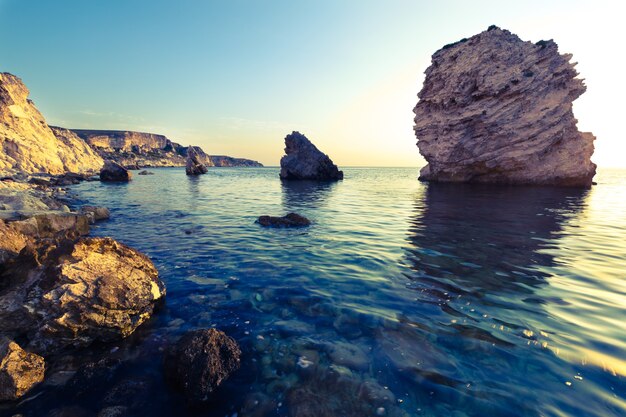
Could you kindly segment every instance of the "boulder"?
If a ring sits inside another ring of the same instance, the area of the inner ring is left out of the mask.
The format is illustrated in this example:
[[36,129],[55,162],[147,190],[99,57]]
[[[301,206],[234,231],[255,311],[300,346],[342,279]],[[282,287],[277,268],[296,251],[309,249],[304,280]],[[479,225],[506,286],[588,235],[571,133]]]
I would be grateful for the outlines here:
[[43,381],[44,378],[45,366],[44,358],[36,354],[24,351],[18,344],[5,337],[0,337],[0,401],[5,401],[16,400],[22,396],[35,385]]
[[300,227],[309,226],[311,223],[309,219],[296,213],[290,213],[282,217],[276,217],[265,215],[258,218],[256,222],[262,226],[267,227]]
[[343,179],[343,172],[339,171],[337,167],[327,155],[323,153],[301,133],[295,131],[285,137],[285,154],[281,159],[280,163],[281,165],[280,178],[287,180],[322,180],[326,181]]
[[197,175],[206,174],[208,171],[207,167],[201,162],[198,150],[194,146],[190,146],[187,150],[186,169],[186,174],[191,176]]
[[18,221],[13,221],[8,224],[13,231],[35,238],[46,238],[57,237],[60,235],[66,235],[76,237],[88,234],[90,220],[86,214],[74,213],[60,213],[53,212],[49,213],[35,215],[27,219]]
[[42,242],[38,245],[27,245],[17,258],[6,263],[0,282],[11,281],[0,293],[0,332],[28,337],[32,350],[43,353],[53,352],[65,347],[80,347],[88,345],[95,341],[113,341],[126,337],[151,316],[156,302],[165,295],[165,287],[159,279],[157,270],[146,256],[109,238],[81,238],[76,241],[68,239]]
[[119,164],[111,160],[107,160],[104,165],[100,172],[100,180],[106,182],[129,182],[132,178],[132,174],[126,168]]
[[91,206],[84,206],[80,208],[80,213],[85,215],[88,219],[91,224],[95,223],[97,221],[108,219],[110,218],[110,213],[109,209],[105,207]]
[[217,389],[224,380],[240,367],[240,359],[241,351],[235,340],[218,330],[212,328],[191,331],[187,333],[174,345],[168,351],[165,358],[165,377],[172,386],[182,392],[190,403],[201,403],[207,401],[211,393]]
[[420,179],[428,181],[497,183],[506,184],[533,184],[589,187],[597,166],[590,161],[595,137],[590,133],[582,133],[578,131],[571,103],[586,90],[583,80],[577,77],[571,54],[560,54],[554,41],[526,42],[508,31],[492,26],[486,31],[467,39],[445,46],[434,54],[415,108],[414,130],[418,140],[417,147],[428,163],[420,172]]

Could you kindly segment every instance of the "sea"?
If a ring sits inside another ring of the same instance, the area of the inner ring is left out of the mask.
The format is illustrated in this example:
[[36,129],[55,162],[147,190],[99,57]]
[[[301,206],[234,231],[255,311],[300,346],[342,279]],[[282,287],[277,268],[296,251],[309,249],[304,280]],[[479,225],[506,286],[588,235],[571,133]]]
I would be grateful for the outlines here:
[[[154,175],[135,175],[130,183],[85,182],[70,188],[80,204],[107,206],[112,218],[92,226],[93,236],[110,236],[150,256],[167,288],[165,303],[133,335],[123,341],[95,346],[57,358],[44,384],[29,393],[21,402],[0,408],[0,414],[31,416],[96,416],[100,415],[149,416],[299,417],[320,416],[626,416],[626,170],[599,169],[592,189],[419,183],[418,168],[345,168],[343,182],[280,181],[277,168],[216,168],[199,177],[187,177],[183,168],[149,168]],[[242,351],[242,367],[223,384],[205,407],[193,408],[163,380],[163,351],[187,330],[212,327],[222,330],[238,342]],[[308,228],[263,228],[254,221],[261,215],[280,215],[296,212],[313,221]],[[108,369],[93,376],[93,386],[70,384],[74,372],[105,357]]]

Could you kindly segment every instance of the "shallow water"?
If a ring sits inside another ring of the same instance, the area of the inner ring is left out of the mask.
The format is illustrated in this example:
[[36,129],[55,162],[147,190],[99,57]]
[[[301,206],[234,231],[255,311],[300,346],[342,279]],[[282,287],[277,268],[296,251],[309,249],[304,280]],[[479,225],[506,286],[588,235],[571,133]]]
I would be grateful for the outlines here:
[[[617,416],[626,415],[626,171],[601,171],[592,190],[428,184],[417,182],[418,169],[346,168],[344,181],[332,184],[305,182],[280,183],[277,169],[214,168],[205,176],[188,179],[181,168],[153,169],[154,176],[136,176],[130,184],[83,183],[72,188],[83,201],[112,208],[112,219],[93,228],[93,235],[112,236],[152,257],[168,290],[165,306],[130,338],[120,343],[94,347],[87,353],[58,358],[45,383],[20,404],[0,410],[5,416],[20,412],[27,416],[51,415],[65,407],[63,415],[94,415],[105,406],[127,404],[134,415],[167,416],[203,415],[212,416],[512,416]],[[242,369],[224,385],[209,408],[192,411],[162,382],[162,348],[188,329],[216,326],[235,338],[243,348]],[[94,389],[64,385],[74,369],[105,356],[121,360]],[[306,229],[264,229],[253,222],[261,214],[281,215],[293,210],[308,217],[315,223]]]

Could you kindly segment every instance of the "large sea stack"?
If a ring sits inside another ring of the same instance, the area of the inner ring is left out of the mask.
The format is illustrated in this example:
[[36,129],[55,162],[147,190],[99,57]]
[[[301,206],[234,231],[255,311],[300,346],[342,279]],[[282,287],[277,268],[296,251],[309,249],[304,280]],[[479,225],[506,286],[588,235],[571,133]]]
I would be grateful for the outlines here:
[[429,181],[498,183],[505,184],[532,184],[587,187],[591,186],[596,166],[590,159],[593,152],[594,134],[578,132],[572,109],[572,102],[587,90],[575,69],[575,63],[570,63],[571,54],[559,54],[555,41],[526,42],[510,32],[492,25],[488,30],[470,38],[445,46],[434,54],[415,108],[415,129],[419,151],[429,163],[421,170],[420,179]]
[[29,91],[22,81],[17,77],[8,73],[0,73],[0,174],[9,175],[17,172],[36,173],[62,174],[68,172],[84,173],[89,172],[95,172],[103,166],[103,160],[86,143],[74,135],[66,134],[62,131],[55,132],[49,127],[41,113],[37,109],[32,100],[28,99]]
[[288,180],[316,180],[331,181],[343,179],[343,174],[327,155],[322,152],[301,133],[295,131],[285,137],[285,151],[286,155],[282,157],[280,163],[281,165],[280,178]]

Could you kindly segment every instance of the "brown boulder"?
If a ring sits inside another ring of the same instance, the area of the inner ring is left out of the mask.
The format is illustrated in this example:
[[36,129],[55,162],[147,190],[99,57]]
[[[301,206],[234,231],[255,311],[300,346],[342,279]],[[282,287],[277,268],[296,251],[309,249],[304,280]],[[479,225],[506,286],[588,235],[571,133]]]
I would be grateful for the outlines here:
[[104,165],[100,172],[100,180],[104,182],[129,182],[132,178],[132,174],[126,168],[119,164],[111,160],[107,160]]
[[6,264],[5,270],[0,280],[11,282],[0,295],[0,331],[18,334],[26,333],[30,340],[30,346],[40,352],[50,352],[68,346],[86,346],[95,341],[111,341],[126,337],[151,316],[156,302],[165,295],[164,285],[158,278],[158,272],[148,257],[110,238],[82,238],[77,241],[65,240],[44,243],[36,247],[27,246],[16,259]]
[[239,368],[241,351],[236,341],[219,330],[213,329],[201,329],[186,333],[177,343],[168,350],[165,360],[165,376],[172,385],[183,393],[190,403],[200,403],[208,400],[210,394],[218,388],[223,381]]
[[18,344],[3,336],[0,340],[0,401],[8,401],[18,399],[34,386],[43,381],[44,377],[45,367],[44,359],[38,355],[24,351]]

